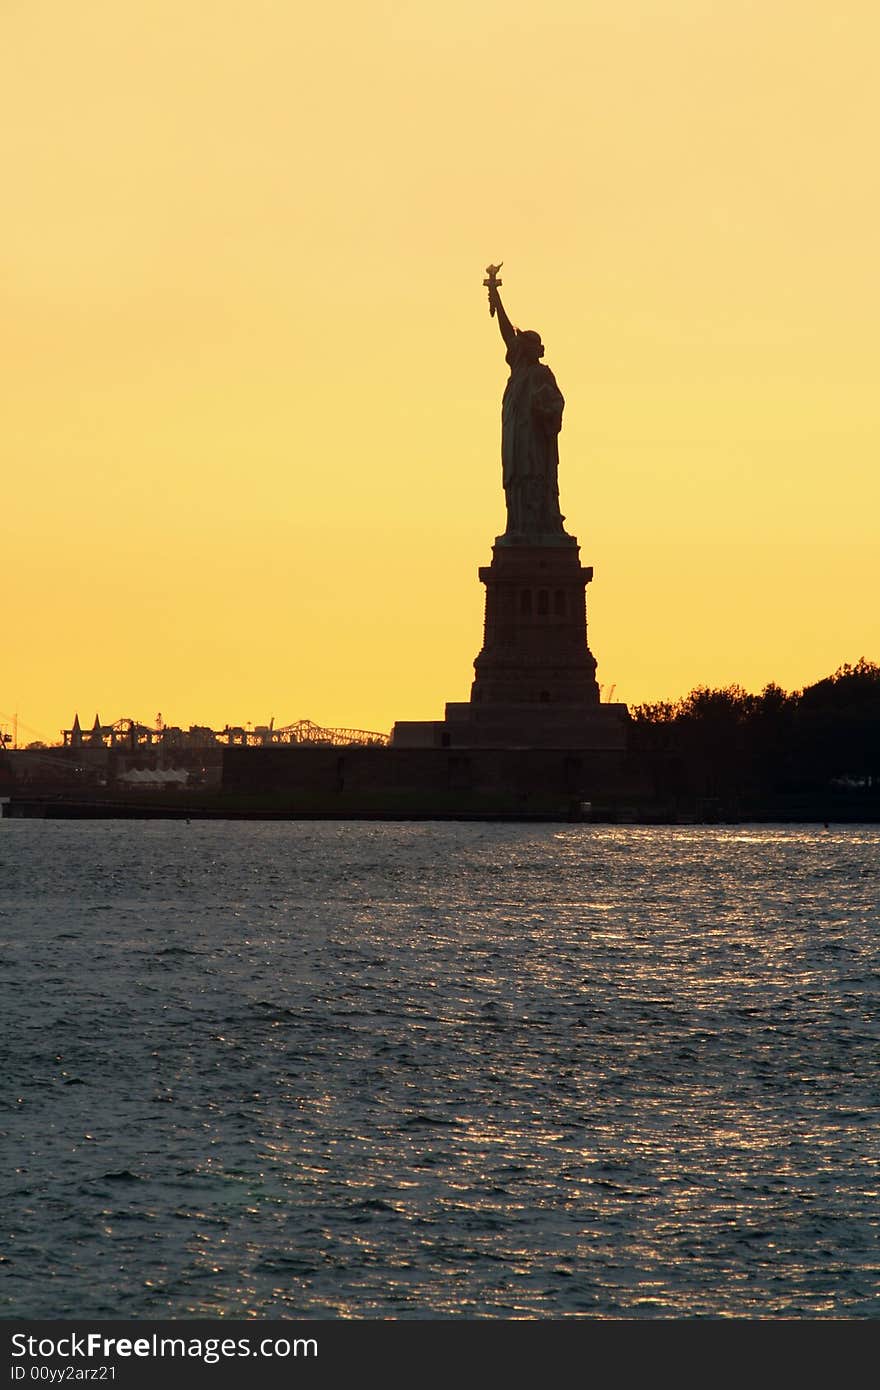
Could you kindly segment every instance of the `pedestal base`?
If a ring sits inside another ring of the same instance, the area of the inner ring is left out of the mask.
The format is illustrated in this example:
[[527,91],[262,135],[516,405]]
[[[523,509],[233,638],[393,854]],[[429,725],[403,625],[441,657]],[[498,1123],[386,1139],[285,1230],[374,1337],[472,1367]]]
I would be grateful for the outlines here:
[[630,718],[625,704],[569,705],[543,705],[521,704],[481,706],[470,703],[451,703],[446,705],[446,718],[442,721],[398,721],[392,732],[392,746],[399,747],[497,748],[519,749],[546,748],[624,753],[627,746],[627,734]]
[[483,646],[474,663],[475,673],[470,702],[475,705],[599,705],[599,692],[595,677],[596,663],[587,644],[585,588],[592,578],[592,568],[581,566],[576,538],[566,536],[562,544],[512,544],[495,541],[492,564],[479,570],[479,577],[487,588]]
[[395,747],[440,747],[464,749],[542,749],[575,750],[622,756],[626,751],[629,715],[625,704],[600,704],[595,661],[587,642],[585,590],[593,575],[593,568],[581,566],[576,538],[565,535],[524,540],[501,536],[495,541],[492,563],[478,572],[487,589],[483,646],[474,663],[475,673],[470,702],[447,704],[444,721],[397,722],[391,735]]

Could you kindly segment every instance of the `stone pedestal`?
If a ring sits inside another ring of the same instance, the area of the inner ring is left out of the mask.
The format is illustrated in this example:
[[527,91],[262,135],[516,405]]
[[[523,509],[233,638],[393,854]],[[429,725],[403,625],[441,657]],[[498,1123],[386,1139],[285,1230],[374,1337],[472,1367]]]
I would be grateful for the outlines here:
[[479,577],[486,586],[486,598],[483,647],[476,659],[471,705],[598,706],[599,692],[595,677],[596,663],[588,647],[586,617],[585,588],[592,578],[592,568],[581,566],[576,539],[564,536],[549,544],[507,542],[505,537],[496,541],[491,565],[479,569]]
[[587,749],[622,755],[626,748],[629,717],[625,704],[600,704],[595,659],[588,647],[585,590],[593,575],[593,568],[581,566],[576,538],[560,534],[521,540],[507,536],[496,538],[491,564],[478,570],[486,589],[483,647],[474,662],[475,674],[469,703],[447,703],[444,721],[397,723],[392,734],[393,745],[410,747]]

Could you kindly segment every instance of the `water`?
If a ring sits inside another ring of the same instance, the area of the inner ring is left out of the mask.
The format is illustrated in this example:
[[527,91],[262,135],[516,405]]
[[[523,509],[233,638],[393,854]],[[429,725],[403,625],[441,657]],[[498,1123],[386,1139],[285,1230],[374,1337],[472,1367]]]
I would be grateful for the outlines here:
[[1,1315],[8,1317],[246,1317],[877,1316],[880,1287],[880,1011],[880,827],[635,827],[415,824],[5,821],[0,828],[3,1128]]

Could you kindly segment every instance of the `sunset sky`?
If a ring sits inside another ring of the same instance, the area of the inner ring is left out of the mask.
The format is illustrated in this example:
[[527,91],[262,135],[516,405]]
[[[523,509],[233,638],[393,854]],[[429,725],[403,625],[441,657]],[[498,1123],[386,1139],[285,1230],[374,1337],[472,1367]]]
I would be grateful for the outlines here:
[[596,577],[588,590],[590,638],[604,695],[633,704],[681,695],[697,684],[801,687],[862,656],[880,661],[880,176],[878,172],[880,9],[874,0],[443,0],[345,0],[324,6],[269,0],[0,0],[0,248],[2,254],[0,727],[18,712],[20,739],[56,740],[73,717],[212,724],[312,721],[386,731],[396,719],[441,718],[445,701],[467,699],[481,637],[484,589],[476,577],[505,521],[500,472],[500,401],[508,369],[482,284],[487,263],[504,260],[502,297],[514,324],[539,330],[567,404],[560,444],[561,507]]

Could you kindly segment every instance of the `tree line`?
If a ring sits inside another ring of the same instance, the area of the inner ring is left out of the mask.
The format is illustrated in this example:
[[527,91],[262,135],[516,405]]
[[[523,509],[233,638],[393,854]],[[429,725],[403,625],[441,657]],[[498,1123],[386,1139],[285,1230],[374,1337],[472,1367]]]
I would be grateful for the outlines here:
[[830,676],[791,694],[772,682],[759,694],[750,694],[737,684],[721,689],[697,688],[678,701],[639,705],[631,710],[633,722],[631,746],[652,771],[657,797],[675,802],[709,800],[740,811],[778,807],[787,801],[815,807],[880,805],[880,666],[861,658],[855,665],[844,664]]

